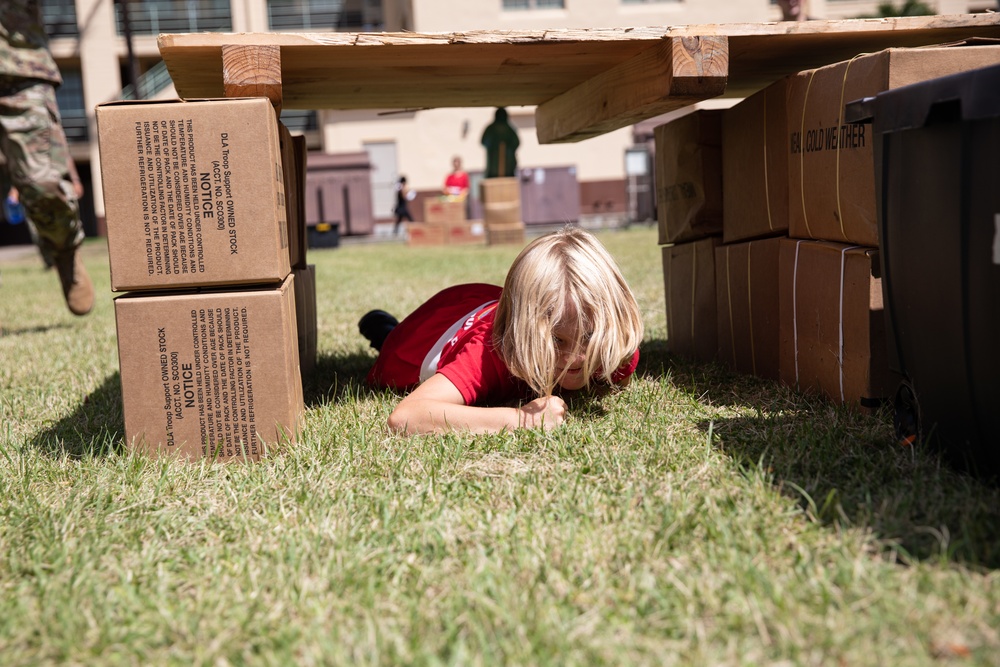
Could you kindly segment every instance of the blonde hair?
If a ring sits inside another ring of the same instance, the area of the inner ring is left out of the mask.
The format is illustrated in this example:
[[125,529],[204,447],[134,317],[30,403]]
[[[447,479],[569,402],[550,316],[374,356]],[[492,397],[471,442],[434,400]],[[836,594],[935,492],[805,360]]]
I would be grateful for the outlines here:
[[[589,385],[594,376],[610,383],[612,374],[635,353],[643,336],[643,327],[637,303],[612,256],[594,236],[580,228],[566,227],[561,230],[538,238],[523,249],[509,269],[496,311],[493,343],[512,374],[525,382],[540,396],[551,394],[562,378],[555,375],[558,356],[553,330],[570,324],[585,339],[577,342],[584,350],[583,372]],[[568,319],[575,311],[575,320]]]

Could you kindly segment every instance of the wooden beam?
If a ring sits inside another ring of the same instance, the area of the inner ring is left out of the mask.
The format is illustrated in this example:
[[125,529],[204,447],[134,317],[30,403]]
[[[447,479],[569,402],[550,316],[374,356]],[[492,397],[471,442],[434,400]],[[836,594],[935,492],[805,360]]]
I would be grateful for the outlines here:
[[578,141],[605,133],[724,93],[728,77],[728,38],[724,36],[686,37],[670,37],[643,52],[539,105],[536,111],[537,138],[541,144]]
[[224,96],[229,97],[268,97],[275,109],[276,113],[280,114],[282,103],[281,46],[276,45],[241,45],[227,44],[222,47]]

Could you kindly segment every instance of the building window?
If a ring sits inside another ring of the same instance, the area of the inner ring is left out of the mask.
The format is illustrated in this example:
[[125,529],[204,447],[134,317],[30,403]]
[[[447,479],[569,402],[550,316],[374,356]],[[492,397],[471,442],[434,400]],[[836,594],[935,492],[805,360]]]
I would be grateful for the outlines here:
[[77,37],[79,33],[77,22],[75,0],[44,0],[41,4],[42,13],[47,35],[51,38],[70,37]]
[[358,31],[381,31],[383,27],[382,0],[267,0],[269,26],[270,30],[331,30]]
[[56,88],[56,97],[61,119],[61,124],[69,142],[86,142],[88,138],[88,129],[86,111],[84,100],[81,70],[61,67],[62,85]]
[[[141,2],[128,1],[127,6],[129,22],[132,34],[148,34],[194,32],[227,32],[232,30],[232,18],[229,0],[145,0]],[[122,2],[116,1],[115,7],[118,35],[125,34]]]
[[544,9],[561,9],[565,7],[565,0],[502,0],[502,6],[504,10],[521,10]]

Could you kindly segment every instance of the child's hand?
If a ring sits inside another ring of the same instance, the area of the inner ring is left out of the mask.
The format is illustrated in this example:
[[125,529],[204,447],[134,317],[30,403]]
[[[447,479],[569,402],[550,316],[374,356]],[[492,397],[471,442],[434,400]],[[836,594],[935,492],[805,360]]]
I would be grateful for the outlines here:
[[520,415],[519,419],[520,425],[525,428],[534,428],[541,427],[545,430],[551,430],[563,424],[567,414],[566,402],[558,396],[546,396],[534,400],[518,408]]

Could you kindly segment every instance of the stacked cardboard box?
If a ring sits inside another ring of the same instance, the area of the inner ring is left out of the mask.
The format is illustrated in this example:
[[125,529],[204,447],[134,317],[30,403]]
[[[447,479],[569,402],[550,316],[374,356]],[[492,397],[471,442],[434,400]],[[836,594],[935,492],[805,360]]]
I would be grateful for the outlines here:
[[698,240],[662,247],[662,257],[666,303],[667,338],[668,350],[679,355],[703,361],[711,361],[717,358],[717,328],[715,250],[721,240],[717,235]]
[[414,246],[439,245],[459,245],[483,243],[485,236],[482,221],[468,221],[466,211],[468,199],[464,196],[456,196],[449,195],[429,198],[424,200],[424,223],[408,223],[408,244]]
[[772,379],[779,379],[779,363],[778,242],[787,230],[787,156],[783,141],[786,124],[786,81],[779,81],[722,112],[723,245],[716,250],[717,272],[717,307],[720,360],[736,371]]
[[788,79],[782,79],[724,111],[722,123],[722,137],[723,223],[722,227],[723,241],[728,244],[751,239],[785,235],[788,228],[788,152],[786,145]]
[[307,150],[305,137],[301,135],[292,135],[285,124],[278,122],[285,201],[285,210],[289,235],[289,249],[290,265],[292,269],[304,269],[308,266],[306,257],[308,241],[305,208],[306,204],[304,182],[307,166]]
[[[112,290],[129,292],[115,299],[126,437],[129,446],[145,452],[195,458],[258,460],[270,445],[295,439],[304,409],[299,348],[300,337],[308,341],[298,325],[293,265],[305,265],[300,220],[288,220],[287,209],[302,210],[286,201],[286,185],[301,177],[302,160],[266,98],[236,98],[219,100],[117,103],[101,105],[97,111]],[[302,290],[302,304],[313,298],[306,283]]]
[[521,214],[520,181],[515,177],[496,177],[482,180],[480,184],[480,199],[482,204],[487,243],[491,245],[498,244],[523,244],[525,240],[525,229]]
[[[657,128],[657,190],[661,243],[673,244],[663,248],[669,350],[694,358],[722,360],[735,370],[774,379],[852,406],[871,406],[891,395],[899,381],[887,364],[878,249],[873,144],[869,127],[844,123],[845,104],[891,88],[1000,62],[1000,44],[976,42],[915,49],[891,49],[785,77],[721,113],[721,165],[717,162],[710,114],[700,110]],[[708,278],[703,258],[709,248],[714,254],[714,302],[703,291]],[[721,227],[714,227],[709,195],[717,186],[722,198]],[[713,316],[718,327],[713,338],[704,331]]]
[[844,123],[844,108],[847,103],[909,84],[990,65],[1000,62],[1000,44],[973,42],[914,49],[888,49],[877,53],[861,55],[851,60],[800,73],[790,79],[788,95],[789,236],[873,247],[878,245],[873,149],[874,145],[869,126]]
[[667,332],[667,349],[676,354],[702,361],[718,359],[718,340],[716,302],[716,248],[721,241],[722,179],[720,164],[721,115],[715,110],[698,110],[654,129],[656,158],[655,175],[659,231],[665,285]]
[[779,379],[779,304],[778,299],[779,273],[778,255],[780,238],[769,238],[717,246],[716,251],[716,300],[718,327],[719,359],[737,371],[771,379]]
[[873,406],[894,392],[899,379],[888,367],[885,339],[885,326],[877,249],[866,247],[786,238],[780,241],[780,302],[781,380],[788,385],[804,390],[817,391],[836,401],[865,406]]
[[687,242],[722,233],[723,201],[721,170],[721,110],[700,110],[654,128],[657,163],[654,172],[656,188],[659,241],[661,245]]
[[439,196],[429,198],[424,200],[424,222],[433,225],[444,225],[463,222],[467,220],[466,209],[466,197]]
[[444,245],[447,240],[444,227],[439,225],[433,225],[422,223],[408,223],[407,228],[407,243],[411,246],[433,246]]

